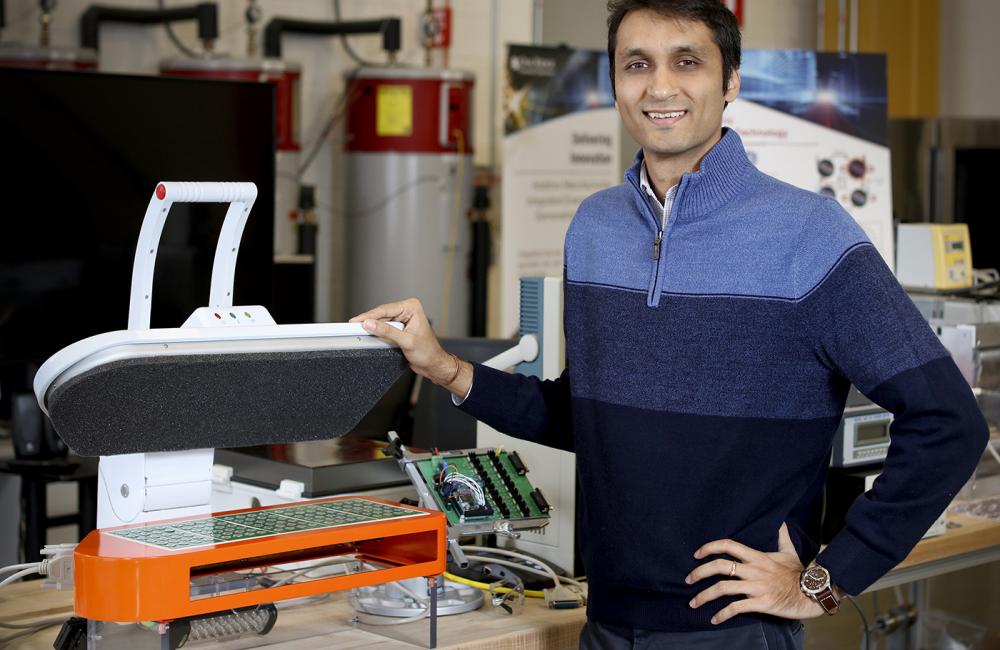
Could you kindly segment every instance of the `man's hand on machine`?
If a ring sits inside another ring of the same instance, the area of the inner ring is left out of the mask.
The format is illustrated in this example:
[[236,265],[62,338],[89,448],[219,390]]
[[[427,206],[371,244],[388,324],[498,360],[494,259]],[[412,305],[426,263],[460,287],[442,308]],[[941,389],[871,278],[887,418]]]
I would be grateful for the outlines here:
[[[473,369],[472,365],[445,351],[440,344],[430,324],[419,300],[412,298],[402,301],[381,305],[350,319],[350,323],[361,323],[365,330],[380,338],[395,344],[399,347],[413,371],[464,399],[472,383]],[[381,321],[397,321],[405,326],[399,330]]]
[[717,624],[743,613],[756,612],[791,619],[806,619],[820,616],[825,612],[821,606],[802,592],[799,581],[803,568],[784,522],[779,531],[779,547],[777,552],[767,553],[756,550],[729,539],[712,541],[699,548],[694,555],[698,560],[715,555],[725,555],[735,559],[714,559],[698,567],[687,576],[686,583],[693,584],[712,575],[727,578],[700,592],[689,604],[695,609],[722,596],[742,596],[746,597],[726,606],[712,617],[711,622]]

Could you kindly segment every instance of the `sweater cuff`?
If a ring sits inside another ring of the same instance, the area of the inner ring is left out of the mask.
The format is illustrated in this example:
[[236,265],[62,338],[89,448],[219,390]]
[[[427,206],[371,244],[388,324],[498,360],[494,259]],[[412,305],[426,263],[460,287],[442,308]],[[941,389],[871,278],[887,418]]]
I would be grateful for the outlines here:
[[474,376],[472,381],[471,381],[468,389],[464,396],[460,397],[456,394],[452,393],[451,397],[453,405],[457,407],[462,405],[469,397],[473,389],[474,383]]
[[834,583],[848,594],[856,596],[866,589],[896,566],[897,561],[872,549],[845,527],[834,537],[831,542],[816,558],[816,563],[828,570]]
[[[509,374],[505,371],[493,369],[473,361],[473,375],[469,393],[460,401],[453,397],[453,401],[458,408],[478,419],[482,420],[490,417],[497,406],[497,396],[505,394],[509,389]],[[476,390],[471,390],[473,385]]]

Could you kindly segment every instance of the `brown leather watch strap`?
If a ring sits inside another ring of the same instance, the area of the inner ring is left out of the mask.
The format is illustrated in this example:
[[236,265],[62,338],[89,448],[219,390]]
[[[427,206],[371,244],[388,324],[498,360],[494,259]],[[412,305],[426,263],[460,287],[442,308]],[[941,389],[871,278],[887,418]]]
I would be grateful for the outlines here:
[[829,615],[833,615],[839,612],[839,603],[835,595],[830,587],[828,587],[814,596],[815,600],[824,610]]

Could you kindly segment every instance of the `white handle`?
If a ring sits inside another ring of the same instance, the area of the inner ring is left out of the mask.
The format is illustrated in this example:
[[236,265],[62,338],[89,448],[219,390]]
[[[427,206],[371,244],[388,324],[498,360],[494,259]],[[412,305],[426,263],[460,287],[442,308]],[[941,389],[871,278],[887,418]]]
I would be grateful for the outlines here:
[[219,237],[213,267],[209,307],[225,308],[232,306],[232,295],[236,261],[240,242],[246,221],[257,195],[256,185],[248,182],[159,182],[156,187],[148,205],[141,228],[134,261],[130,299],[128,329],[149,329],[150,319],[153,275],[157,248],[170,207],[174,202],[230,203]]
[[517,345],[485,361],[482,365],[495,369],[504,370],[523,362],[529,362],[534,361],[537,357],[539,349],[537,338],[533,335],[524,335],[520,339]]

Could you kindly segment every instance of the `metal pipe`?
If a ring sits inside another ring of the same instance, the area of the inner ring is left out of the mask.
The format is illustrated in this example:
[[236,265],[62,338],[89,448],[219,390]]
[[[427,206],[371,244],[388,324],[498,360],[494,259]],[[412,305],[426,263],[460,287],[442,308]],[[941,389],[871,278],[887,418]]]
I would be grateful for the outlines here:
[[42,48],[48,48],[50,44],[50,28],[52,17],[51,12],[54,7],[54,0],[40,0],[39,4],[40,10],[39,23],[40,21],[40,28],[39,43]]
[[425,12],[425,22],[426,20],[423,44],[425,55],[425,67],[430,68],[432,65],[432,37],[427,33],[429,29],[428,25],[432,19],[433,15],[433,0],[427,0]]
[[817,0],[817,24],[816,47],[817,51],[825,50],[825,29],[826,7],[826,0]]
[[532,43],[535,45],[542,45],[544,37],[543,31],[544,15],[544,0],[534,0],[532,27]]
[[837,21],[837,51],[842,52],[846,49],[846,20],[847,0],[838,0]]
[[383,38],[383,48],[389,55],[390,60],[395,60],[395,56],[401,47],[401,22],[399,18],[391,17],[368,20],[332,22],[328,21],[311,21],[279,17],[275,17],[266,26],[264,32],[264,53],[266,57],[280,58],[282,49],[281,40],[282,34],[286,32],[303,34],[322,35],[381,34]]
[[470,308],[470,335],[476,337],[486,337],[487,321],[487,291],[491,244],[490,239],[490,224],[485,217],[472,221],[472,265],[473,265]]
[[[497,65],[490,65],[490,101],[489,105],[490,117],[489,123],[490,153],[490,175],[495,175],[498,163],[497,148],[497,131],[498,127],[497,118]],[[491,0],[491,60],[495,62],[501,61],[499,49],[499,17],[498,0]]]
[[80,19],[80,41],[81,47],[99,50],[99,30],[101,22],[118,22],[138,24],[160,24],[186,20],[197,20],[199,37],[206,45],[206,49],[210,49],[212,44],[218,37],[218,11],[215,3],[205,2],[199,4],[162,9],[134,9],[119,7],[93,5],[87,8]]
[[854,53],[858,51],[858,44],[859,4],[858,0],[851,0],[850,9],[849,50],[850,52]]

